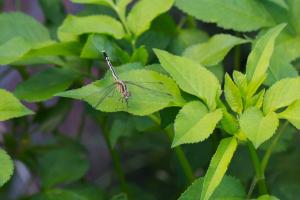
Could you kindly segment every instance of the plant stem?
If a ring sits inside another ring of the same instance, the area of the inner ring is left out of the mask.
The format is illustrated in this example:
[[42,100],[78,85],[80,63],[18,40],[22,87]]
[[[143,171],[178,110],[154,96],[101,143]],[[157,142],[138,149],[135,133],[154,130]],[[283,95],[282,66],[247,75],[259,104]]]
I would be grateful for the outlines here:
[[270,158],[273,151],[276,146],[276,145],[288,124],[288,121],[285,121],[283,125],[281,127],[277,134],[275,135],[274,139],[273,139],[271,144],[268,148],[262,160],[261,167],[262,171],[264,172],[268,164]]
[[14,66],[14,67],[18,72],[22,78],[23,80],[27,80],[29,77],[30,76],[28,72],[26,71],[25,66]]
[[241,63],[241,46],[239,45],[235,47],[234,54],[234,68],[235,70],[240,71],[241,65],[240,67]]
[[109,133],[108,126],[106,120],[104,120],[103,134],[107,145],[111,156],[113,161],[114,166],[116,174],[119,180],[122,192],[127,193],[125,194],[129,195],[128,190],[127,184],[126,182],[124,173],[122,167],[121,168],[120,156],[116,150],[112,147],[109,138]]
[[[174,148],[175,152],[176,155],[184,173],[187,180],[190,185],[194,180],[194,176],[192,168],[184,152],[180,146]],[[170,127],[168,127],[164,129],[164,131],[167,135],[170,141],[172,140],[174,134],[172,128]],[[153,115],[149,115],[150,119],[154,122],[159,126],[160,124],[160,119],[156,116],[152,114]]]
[[[194,176],[192,168],[184,152],[180,146],[174,148],[176,154],[180,164],[183,170],[187,180],[190,185],[194,180]],[[170,127],[164,129],[170,140],[171,141],[173,137],[174,134],[172,128]]]
[[265,181],[264,172],[265,171],[262,171],[261,165],[258,154],[257,153],[255,148],[251,142],[249,140],[247,143],[250,155],[251,160],[256,173],[256,179],[255,183],[257,181],[259,191],[260,195],[268,194],[267,193],[267,189]]
[[80,141],[81,140],[85,125],[85,120],[86,122],[85,118],[86,120],[84,113],[82,113],[80,117],[80,121],[78,130],[76,136],[77,141]]

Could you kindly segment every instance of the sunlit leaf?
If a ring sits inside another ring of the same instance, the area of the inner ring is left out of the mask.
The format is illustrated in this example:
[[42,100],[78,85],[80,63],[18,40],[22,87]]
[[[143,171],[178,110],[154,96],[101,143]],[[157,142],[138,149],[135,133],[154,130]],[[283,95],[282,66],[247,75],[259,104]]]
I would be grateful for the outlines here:
[[230,137],[232,138],[226,138],[222,139],[218,147],[216,152],[212,158],[208,169],[205,175],[204,180],[203,187],[201,193],[201,200],[208,200],[212,196],[214,192],[221,182],[227,170],[228,166],[235,151],[237,147],[237,141],[235,137]]
[[0,148],[0,187],[4,184],[9,180],[13,173],[14,167],[13,163],[9,155],[4,150]]
[[226,100],[232,110],[240,114],[241,113],[243,109],[243,105],[242,98],[240,92],[238,88],[235,84],[231,79],[229,75],[227,73],[225,76],[225,80],[224,91]]
[[238,3],[234,0],[218,1],[220,0],[176,0],[176,6],[183,11],[197,18],[206,22],[210,22],[217,23],[218,26],[228,29],[233,29],[239,31],[251,31],[256,30],[263,27],[272,26],[274,22],[270,15],[261,3],[257,1],[249,0],[239,0]]
[[215,128],[218,122],[222,117],[222,112],[220,109],[210,112],[208,110],[204,104],[199,101],[193,101],[184,105],[184,106],[179,112],[176,118],[175,123],[175,135],[173,140],[172,147],[179,146],[177,145],[189,143],[194,143],[202,141],[209,137]]
[[276,37],[278,36],[281,31],[286,25],[285,24],[281,24],[271,29],[259,38],[249,56],[247,62],[246,71],[246,75],[249,83],[248,88],[247,95],[248,98],[252,96],[256,91],[257,89],[262,83],[266,77],[266,72],[269,66],[270,61],[273,51]]
[[157,17],[159,15],[169,10],[173,4],[174,0],[163,0],[165,1],[157,0],[139,0],[133,7],[129,13],[127,19],[128,24],[131,31],[137,36],[141,35],[141,34],[149,28],[153,19]]
[[165,51],[160,50],[156,49],[155,52],[162,66],[172,77],[177,83],[181,89],[202,99],[209,108],[209,109],[214,110],[216,107],[216,98],[218,98],[221,93],[221,87],[219,82],[215,75],[199,64],[187,58],[173,55]]
[[[243,186],[238,179],[235,178],[230,176],[224,176],[224,177],[219,185],[214,192],[210,199],[213,200],[219,200],[228,199],[241,200],[245,199],[246,194],[244,190]],[[196,180],[186,189],[184,193],[182,193],[178,200],[199,200],[200,195],[201,197],[201,192],[203,185],[204,178],[202,177]]]
[[93,83],[78,89],[68,91],[58,94],[60,96],[83,100],[87,102],[98,110],[106,112],[126,111],[136,115],[147,115],[171,105],[182,105],[184,101],[181,96],[178,88],[174,81],[166,76],[150,70],[130,70],[130,71],[119,74],[121,80],[128,81],[127,86],[131,95],[128,101],[128,105],[122,100],[120,93],[116,89],[113,81],[111,77],[108,77],[102,80]]
[[279,117],[285,119],[286,119],[291,123],[298,129],[300,129],[300,100],[297,100],[289,106],[288,107],[287,109],[280,113],[279,112]]
[[300,77],[295,77],[297,78],[289,78],[283,79],[277,82],[269,88],[266,92],[264,100],[263,107],[264,113],[268,113],[272,111],[275,111],[280,108],[283,107],[287,106],[293,102],[298,99],[300,99]]
[[0,97],[1,95],[0,104],[0,121],[2,121],[7,120],[12,118],[21,117],[27,115],[33,114],[33,112],[21,104],[17,98],[15,97],[9,92],[3,89],[0,89]]
[[272,137],[272,136],[275,132],[279,124],[279,121],[276,114],[273,112],[268,113],[265,117],[263,114],[259,109],[255,107],[250,107],[252,108],[247,109],[241,116],[239,120],[241,129],[243,132],[247,137],[254,145],[257,148],[264,142],[270,138]]
[[248,85],[246,75],[238,71],[234,70],[233,73],[233,78],[234,82],[237,86],[239,89],[241,93],[241,96],[244,97],[246,96],[246,92]]
[[31,47],[31,45],[22,38],[20,37],[16,37],[4,43],[0,46],[0,64],[3,65],[11,63],[17,60],[27,53],[30,49]]
[[201,64],[206,66],[209,65],[213,65],[217,64],[222,61],[229,51],[236,45],[242,44],[248,41],[245,40],[231,35],[225,34],[217,34],[212,37],[206,42],[190,46],[183,52],[183,56],[185,56],[194,60]]
[[74,15],[69,15],[64,21],[62,25],[59,27],[58,32],[58,36],[61,41],[68,41],[77,40],[77,37],[82,34],[91,33],[97,33],[110,35],[117,39],[119,39],[123,38],[125,33],[121,23],[115,19],[109,16],[103,15],[95,15],[82,17],[72,16]]

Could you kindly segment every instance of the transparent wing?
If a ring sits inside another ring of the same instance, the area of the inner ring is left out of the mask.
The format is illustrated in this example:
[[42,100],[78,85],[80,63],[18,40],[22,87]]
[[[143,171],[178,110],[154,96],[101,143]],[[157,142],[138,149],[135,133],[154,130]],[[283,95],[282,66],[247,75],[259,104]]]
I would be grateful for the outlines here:
[[109,97],[110,94],[116,90],[115,85],[115,83],[114,83],[110,85],[104,88],[104,89],[102,88],[96,91],[94,91],[90,94],[83,98],[82,100],[86,101],[91,104],[94,108],[97,108],[105,99]]
[[[151,93],[151,92],[155,94],[164,95],[170,97],[172,97],[172,95],[166,92],[160,91],[161,87],[163,87],[164,84],[161,82],[140,82],[128,81],[124,81],[126,84],[134,86],[142,89],[146,91]],[[151,88],[152,87],[154,88]]]

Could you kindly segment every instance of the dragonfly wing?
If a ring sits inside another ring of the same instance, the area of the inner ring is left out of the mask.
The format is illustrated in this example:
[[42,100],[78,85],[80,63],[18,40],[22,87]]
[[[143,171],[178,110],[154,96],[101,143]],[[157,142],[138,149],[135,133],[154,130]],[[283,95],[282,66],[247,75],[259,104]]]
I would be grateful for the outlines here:
[[132,85],[138,87],[142,89],[148,90],[148,91],[163,95],[165,95],[171,97],[172,95],[168,93],[157,90],[147,87],[146,87],[140,84],[146,83],[150,83],[152,84],[154,83],[162,85],[164,84],[161,82],[137,82],[127,81],[123,81],[129,85]]
[[[95,91],[83,98],[82,100],[89,102],[93,107],[97,108],[110,93],[115,90],[114,83],[110,85],[109,85],[106,87],[104,89]],[[89,99],[93,97],[96,98],[98,98],[99,97],[98,93],[100,93],[100,97],[99,100],[95,103],[94,103]]]
[[95,105],[92,105],[96,108],[97,110],[97,108],[103,101],[106,97],[108,97],[109,94],[113,92],[112,91],[116,90],[115,89],[114,87],[112,90],[108,90],[104,93],[103,94]]

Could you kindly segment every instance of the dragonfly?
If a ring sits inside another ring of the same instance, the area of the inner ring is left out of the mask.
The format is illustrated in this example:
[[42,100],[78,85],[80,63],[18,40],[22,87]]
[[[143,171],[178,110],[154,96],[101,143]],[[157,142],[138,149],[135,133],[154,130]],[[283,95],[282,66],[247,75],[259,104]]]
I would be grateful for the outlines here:
[[[126,108],[128,108],[128,104],[133,95],[129,89],[133,89],[132,87],[138,88],[148,92],[149,93],[153,96],[162,97],[172,98],[172,95],[168,93],[159,90],[163,87],[164,83],[160,81],[138,82],[126,80],[122,80],[118,75],[114,67],[111,62],[109,57],[105,51],[102,51],[103,56],[111,75],[113,79],[113,83],[108,85],[101,89],[102,95],[101,93],[100,97],[96,103],[93,103],[93,107],[97,108],[102,104],[104,100],[108,98],[112,98],[116,90],[119,95],[119,99],[122,103],[122,105],[125,101]],[[97,95],[93,95],[98,92],[96,91],[97,92],[93,92],[83,99],[86,100],[91,97],[94,98],[93,96],[98,96],[99,98],[99,92]],[[144,85],[155,84],[158,86],[154,87],[159,89],[157,90],[146,86]]]

